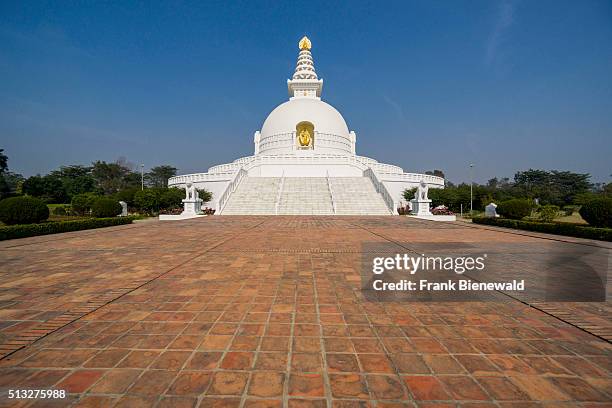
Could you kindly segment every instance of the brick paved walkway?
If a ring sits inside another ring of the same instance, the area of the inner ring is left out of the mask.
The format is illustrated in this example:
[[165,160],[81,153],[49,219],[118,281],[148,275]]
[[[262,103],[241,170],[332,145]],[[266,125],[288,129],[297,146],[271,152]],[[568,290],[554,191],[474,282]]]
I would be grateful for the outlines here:
[[[0,242],[0,356],[0,406],[42,406],[193,407],[402,407],[611,407],[611,344],[604,340],[612,332],[611,303],[529,305],[510,298],[505,302],[429,303],[371,303],[361,296],[359,266],[362,242],[406,243],[467,242],[475,246],[493,243],[553,247],[588,244],[580,240],[559,241],[458,224],[437,224],[398,217],[210,217],[191,221],[143,224]],[[6,389],[53,388],[68,390],[68,400],[16,402],[7,400]]]

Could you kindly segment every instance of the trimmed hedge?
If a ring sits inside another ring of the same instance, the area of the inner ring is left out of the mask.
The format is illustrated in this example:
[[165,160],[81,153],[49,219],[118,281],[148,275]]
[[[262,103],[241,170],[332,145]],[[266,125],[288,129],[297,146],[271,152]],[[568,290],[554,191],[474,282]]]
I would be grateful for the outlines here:
[[45,220],[49,218],[49,208],[43,201],[37,198],[28,196],[19,196],[3,199],[5,200],[0,201],[0,221],[8,225],[24,224],[37,223]]
[[579,212],[583,219],[591,225],[595,227],[612,228],[612,198],[597,198],[586,203],[580,208]]
[[22,238],[43,235],[75,231],[99,228],[120,225],[128,224],[132,223],[133,218],[129,217],[115,217],[113,218],[95,218],[80,220],[68,221],[50,222],[38,224],[28,224],[8,226],[4,226],[0,227],[0,241],[4,240]]
[[503,227],[536,232],[590,239],[612,242],[612,228],[598,228],[569,223],[550,223],[527,221],[506,219],[481,217],[471,219],[473,223]]
[[113,217],[121,214],[122,208],[118,201],[108,198],[100,198],[94,202],[91,209],[94,217],[100,218]]
[[506,218],[519,220],[530,214],[533,207],[532,203],[527,200],[523,199],[510,199],[512,200],[503,201],[499,203],[496,209],[497,213],[501,215]]

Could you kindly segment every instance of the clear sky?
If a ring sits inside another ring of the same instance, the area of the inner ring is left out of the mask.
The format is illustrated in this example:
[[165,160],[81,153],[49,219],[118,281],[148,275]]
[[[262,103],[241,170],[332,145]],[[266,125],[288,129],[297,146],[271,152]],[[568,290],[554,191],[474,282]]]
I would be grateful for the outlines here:
[[270,111],[287,99],[286,80],[292,75],[298,54],[297,43],[305,33],[311,38],[316,69],[325,82],[323,98],[342,112],[351,130],[357,132],[357,153],[403,167],[408,173],[441,168],[452,182],[469,180],[468,163],[475,162],[475,180],[483,182],[494,176],[513,176],[515,171],[531,168],[554,169],[591,173],[595,181],[609,181],[612,167],[612,1],[485,1],[315,2],[192,1],[130,2],[0,1],[0,146],[9,155],[9,168],[27,176],[50,171],[62,165],[125,158],[134,163],[175,165],[181,173],[204,171],[210,166],[253,153],[252,137]]

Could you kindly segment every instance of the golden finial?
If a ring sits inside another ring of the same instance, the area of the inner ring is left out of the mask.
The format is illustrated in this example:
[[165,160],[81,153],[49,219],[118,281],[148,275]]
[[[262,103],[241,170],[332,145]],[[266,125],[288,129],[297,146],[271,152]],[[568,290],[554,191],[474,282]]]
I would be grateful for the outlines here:
[[311,42],[306,35],[299,41],[299,49],[302,50],[310,50],[312,46]]

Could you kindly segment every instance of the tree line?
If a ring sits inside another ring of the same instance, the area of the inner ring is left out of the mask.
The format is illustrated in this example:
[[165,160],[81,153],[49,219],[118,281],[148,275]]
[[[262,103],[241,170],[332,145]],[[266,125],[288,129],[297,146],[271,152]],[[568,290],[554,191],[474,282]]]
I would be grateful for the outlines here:
[[[122,158],[114,162],[96,161],[89,166],[79,165],[73,165],[63,166],[45,175],[39,174],[26,178],[19,174],[10,171],[8,167],[8,158],[0,148],[0,198],[16,195],[28,195],[40,198],[49,203],[70,203],[73,197],[82,194],[91,193],[99,195],[112,195],[124,190],[141,188],[142,175],[133,164]],[[170,165],[160,165],[152,168],[144,174],[144,186],[151,188],[167,188],[168,179],[176,175],[178,169]]]
[[[483,210],[485,206],[491,202],[497,203],[517,198],[533,200],[542,205],[555,205],[561,207],[572,205],[581,205],[597,197],[606,196],[612,196],[612,183],[592,183],[590,174],[553,170],[549,171],[529,169],[515,173],[514,178],[492,178],[485,184],[474,183],[472,187],[473,193],[473,210]],[[453,184],[447,181],[445,189],[429,189],[429,196],[433,206],[445,205],[455,212],[459,212],[462,208],[464,212],[470,209],[470,183]],[[405,200],[413,199],[414,189],[404,191]]]

